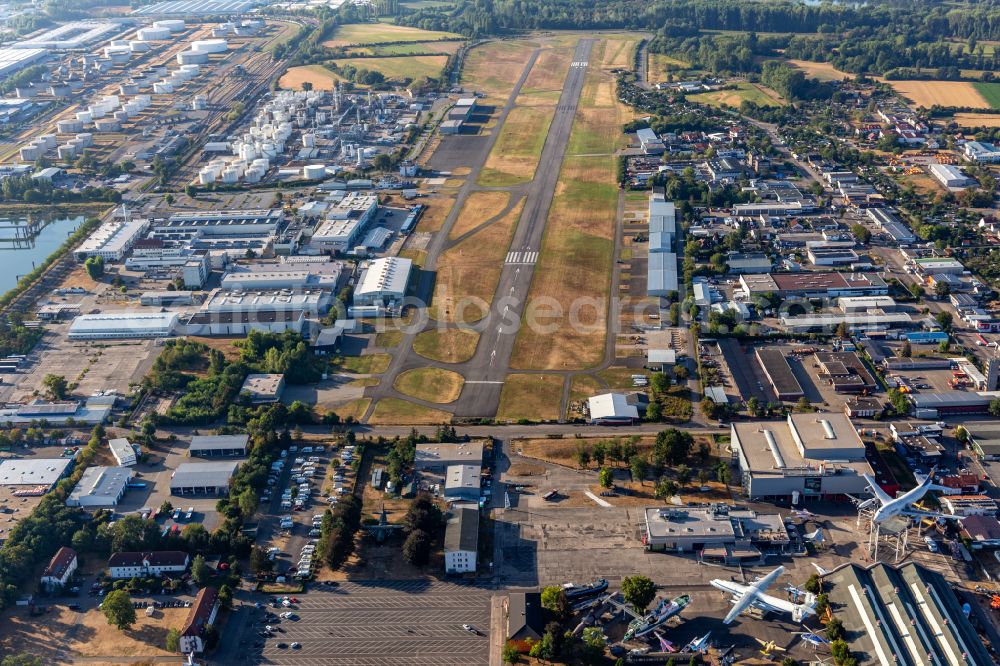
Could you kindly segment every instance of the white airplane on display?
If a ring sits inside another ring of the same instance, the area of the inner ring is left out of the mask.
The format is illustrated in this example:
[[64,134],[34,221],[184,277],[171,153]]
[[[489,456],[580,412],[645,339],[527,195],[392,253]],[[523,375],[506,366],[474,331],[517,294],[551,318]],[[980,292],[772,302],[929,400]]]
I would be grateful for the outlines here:
[[892,498],[879,486],[875,479],[868,474],[863,475],[869,486],[874,497],[859,502],[858,508],[863,509],[878,505],[872,519],[875,524],[880,524],[894,517],[901,516],[920,518],[940,518],[956,520],[961,516],[919,510],[912,507],[914,503],[919,502],[930,490],[947,490],[941,486],[934,485],[934,469],[930,474],[918,485],[900,497]]
[[780,566],[751,585],[745,585],[728,580],[716,579],[711,580],[710,584],[714,587],[732,595],[734,606],[723,620],[724,624],[728,625],[745,610],[752,606],[765,610],[792,614],[793,621],[800,622],[807,616],[815,613],[816,595],[806,593],[806,603],[800,604],[766,594],[765,590],[780,576],[784,573],[784,567]]
[[682,651],[686,653],[696,652],[697,653],[703,653],[709,648],[709,639],[711,635],[711,631],[700,638],[691,641]]

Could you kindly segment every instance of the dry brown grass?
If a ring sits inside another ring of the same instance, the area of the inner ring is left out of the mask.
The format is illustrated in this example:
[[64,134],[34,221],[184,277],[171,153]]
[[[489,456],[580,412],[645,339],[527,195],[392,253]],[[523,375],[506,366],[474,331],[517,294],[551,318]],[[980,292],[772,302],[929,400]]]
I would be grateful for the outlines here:
[[408,396],[429,402],[440,404],[447,404],[456,401],[461,394],[464,384],[464,378],[459,374],[453,371],[436,368],[413,368],[398,375],[394,383],[396,390]]
[[602,59],[602,67],[607,69],[624,68],[631,68],[634,61],[634,52],[638,39],[628,38],[617,38],[615,39],[609,39],[605,41],[604,57]]
[[[523,199],[504,216],[443,253],[437,261],[437,271],[431,315],[437,321],[473,323],[483,318],[494,295],[515,224],[520,216],[524,203]],[[477,299],[458,313],[455,308],[465,299]]]
[[553,48],[547,48],[541,51],[521,90],[522,94],[550,91],[561,91],[570,65],[575,48],[575,44]]
[[917,106],[928,108],[934,105],[980,108],[990,108],[990,104],[976,89],[972,83],[955,81],[888,81],[895,91],[909,99]]
[[801,60],[788,60],[788,63],[795,67],[804,71],[808,77],[819,79],[821,81],[841,81],[845,78],[851,78],[852,75],[841,71],[837,69],[829,63],[812,62]]
[[303,83],[310,82],[315,90],[333,90],[334,82],[343,80],[330,70],[320,65],[310,65],[289,68],[279,80],[279,86],[284,89],[300,90]]
[[505,380],[496,417],[498,421],[515,421],[526,419],[531,421],[556,420],[560,418],[560,409],[564,378],[559,375],[508,374]]
[[368,423],[379,425],[429,425],[450,423],[452,415],[445,411],[428,408],[405,400],[394,398],[384,398],[377,403]]
[[686,69],[690,67],[690,63],[664,54],[650,52],[647,65],[647,77],[650,82],[659,82],[666,81],[670,73],[678,68]]
[[413,344],[413,350],[418,354],[426,358],[446,363],[461,363],[471,359],[475,352],[480,336],[478,332],[472,330],[455,328],[441,329],[436,328],[421,332],[415,338]]
[[455,202],[456,197],[453,193],[446,195],[433,195],[422,200],[426,208],[417,225],[416,230],[420,232],[435,232],[439,230],[450,212]]
[[455,239],[472,230],[500,212],[508,204],[510,197],[510,192],[486,191],[478,191],[468,195],[449,235],[449,239]]
[[1000,115],[986,114],[962,113],[958,113],[954,115],[954,121],[962,127],[968,128],[977,127],[1000,127]]
[[537,45],[535,43],[521,40],[487,42],[472,49],[467,56],[462,79],[463,85],[486,94],[489,100],[494,103],[506,100],[525,67],[532,52]]
[[137,612],[137,620],[133,628],[123,632],[109,625],[105,617],[97,610],[88,611],[78,619],[78,614],[62,606],[57,606],[49,613],[32,619],[25,608],[13,608],[5,610],[5,621],[0,629],[0,651],[5,653],[24,652],[40,657],[47,664],[66,663],[56,655],[62,650],[86,657],[120,657],[124,655],[137,658],[166,656],[171,655],[163,648],[167,632],[172,628],[180,629],[189,611],[185,608],[173,609],[158,609],[153,617],[147,617],[144,612]]
[[531,181],[533,179],[555,109],[554,104],[543,106],[518,106],[510,111],[491,152],[478,179],[479,184],[487,186],[507,186]]

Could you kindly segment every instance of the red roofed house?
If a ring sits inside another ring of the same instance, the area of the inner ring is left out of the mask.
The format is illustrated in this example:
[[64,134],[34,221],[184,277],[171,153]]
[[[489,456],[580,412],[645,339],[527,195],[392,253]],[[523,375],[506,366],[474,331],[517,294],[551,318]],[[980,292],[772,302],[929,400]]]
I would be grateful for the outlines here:
[[971,540],[971,548],[976,551],[985,548],[1000,548],[1000,522],[994,516],[971,516],[961,519],[962,534]]
[[145,576],[154,576],[166,573],[183,573],[187,568],[189,561],[189,557],[187,553],[180,551],[157,551],[153,552],[116,552],[110,557],[108,565],[111,579],[124,579]]
[[975,494],[979,492],[980,486],[980,478],[975,474],[967,473],[944,476],[937,479],[937,485],[946,488],[943,492],[948,495],[961,494]]
[[181,652],[186,654],[203,652],[205,648],[204,633],[207,626],[214,623],[219,608],[217,591],[211,587],[207,587],[200,590],[191,608],[182,630],[179,643]]
[[43,573],[40,580],[42,585],[48,590],[52,590],[65,585],[77,569],[78,565],[78,560],[77,553],[71,548],[63,546],[56,553]]

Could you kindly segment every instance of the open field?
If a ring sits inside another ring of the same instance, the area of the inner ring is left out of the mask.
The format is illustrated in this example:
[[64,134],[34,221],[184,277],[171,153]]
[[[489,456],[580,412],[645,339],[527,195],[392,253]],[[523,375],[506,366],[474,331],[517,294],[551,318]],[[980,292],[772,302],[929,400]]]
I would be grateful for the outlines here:
[[371,398],[359,398],[348,402],[334,408],[334,412],[343,420],[350,418],[356,420],[360,420],[366,412],[371,402]]
[[888,81],[894,90],[908,99],[917,106],[928,108],[935,105],[948,106],[959,106],[977,108],[990,108],[990,104],[982,95],[974,83],[954,81]]
[[439,194],[423,199],[426,208],[421,216],[416,228],[417,231],[426,233],[435,232],[439,230],[450,212],[455,202],[456,198],[455,194]]
[[40,617],[31,618],[26,608],[7,609],[3,628],[0,632],[0,648],[6,654],[25,652],[42,658],[43,663],[53,664],[71,661],[63,656],[67,651],[87,657],[104,657],[115,658],[126,654],[139,661],[144,657],[157,657],[171,655],[164,648],[166,634],[172,628],[180,629],[190,609],[184,608],[158,609],[152,617],[147,617],[144,612],[137,612],[136,624],[130,629],[123,632],[109,625],[105,617],[97,610],[77,614],[64,606],[54,606],[53,611]]
[[534,176],[554,112],[554,106],[518,106],[510,111],[493,148],[479,176],[478,181],[480,185],[497,187],[513,185],[531,181]]
[[484,93],[491,102],[504,101],[518,79],[536,45],[531,42],[519,40],[488,42],[469,51],[463,68],[462,84],[470,89]]
[[416,368],[404,372],[397,376],[394,385],[397,390],[409,396],[419,399],[440,404],[445,404],[453,402],[460,396],[464,383],[463,377],[455,372],[438,368]]
[[[550,91],[560,91],[570,65],[575,46],[575,42],[554,48],[545,48],[541,51],[532,68],[521,90],[521,95],[532,95],[536,93]],[[519,97],[518,104],[526,102]]]
[[964,113],[958,113],[953,116],[954,121],[961,126],[969,128],[974,127],[1000,127],[1000,115],[988,114]]
[[973,84],[976,90],[987,102],[992,109],[1000,109],[1000,83],[987,83],[986,82]]
[[468,195],[449,235],[449,239],[455,239],[472,230],[500,212],[508,204],[510,197],[510,192],[473,192]]
[[308,65],[289,68],[279,81],[279,86],[284,89],[292,89],[297,90],[301,89],[303,83],[310,82],[315,90],[333,90],[334,82],[343,80],[342,78],[322,65]]
[[338,67],[349,65],[359,69],[365,69],[382,73],[389,80],[415,79],[423,77],[434,78],[440,77],[447,62],[447,56],[435,55],[419,55],[417,56],[409,56],[377,58],[353,58],[341,59],[334,61]]
[[606,69],[630,69],[634,62],[635,48],[639,38],[626,38],[609,39],[605,42],[606,46],[601,66]]
[[[441,254],[438,261],[431,316],[438,321],[474,323],[485,316],[500,277],[502,263],[508,249],[515,224],[520,216],[524,203],[523,199],[506,215]],[[461,312],[455,312],[460,305],[464,306]]]
[[558,420],[561,416],[559,412],[563,385],[563,377],[555,375],[509,374],[506,378],[501,395],[497,417],[498,421],[516,421],[524,419],[533,421],[548,420]]
[[679,68],[686,69],[690,67],[690,63],[664,54],[656,53],[649,53],[647,65],[647,77],[650,82],[657,82],[666,81],[669,73]]
[[368,423],[379,425],[428,425],[450,423],[452,414],[444,411],[428,408],[405,400],[394,398],[383,398],[377,403]]
[[726,89],[708,92],[687,96],[687,99],[694,102],[716,106],[728,105],[734,107],[739,107],[744,100],[763,106],[779,106],[785,103],[776,93],[767,90],[760,85],[746,82],[739,82],[734,89]]
[[408,42],[397,44],[375,45],[349,49],[349,55],[370,55],[381,56],[435,54],[455,54],[461,47],[464,41],[430,41],[426,42]]
[[423,42],[432,40],[460,38],[457,34],[439,31],[430,31],[412,27],[383,23],[344,24],[336,29],[333,39],[323,42],[323,46],[334,48],[342,46],[386,43],[391,42]]
[[464,329],[448,328],[450,329],[434,329],[423,331],[416,336],[413,343],[413,350],[418,354],[426,358],[446,363],[459,363],[464,362],[472,358],[481,335],[475,331]]
[[381,353],[358,356],[340,357],[335,359],[331,364],[343,371],[359,374],[379,374],[383,372],[388,368],[391,358],[388,354]]
[[787,60],[788,64],[804,71],[808,77],[815,78],[821,81],[841,81],[845,78],[852,78],[851,74],[843,72],[837,69],[829,63],[821,62],[823,63],[800,60]]

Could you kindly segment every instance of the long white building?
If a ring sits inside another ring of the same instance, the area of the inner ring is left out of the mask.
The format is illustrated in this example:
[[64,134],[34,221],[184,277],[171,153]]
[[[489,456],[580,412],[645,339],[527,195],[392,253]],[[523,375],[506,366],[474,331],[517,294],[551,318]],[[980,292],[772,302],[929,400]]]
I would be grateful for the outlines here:
[[75,254],[81,260],[91,257],[100,257],[107,261],[120,262],[129,252],[135,243],[149,228],[149,219],[114,219],[101,225],[77,248]]
[[179,315],[174,312],[125,311],[82,315],[75,318],[71,324],[68,336],[71,340],[146,338],[166,337],[174,334],[178,324]]
[[371,261],[362,276],[354,293],[354,305],[379,305],[401,300],[405,295],[412,267],[412,261],[406,258],[396,257],[385,257]]

